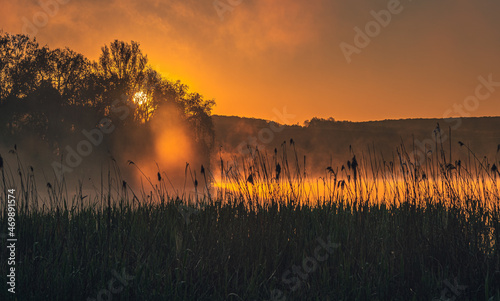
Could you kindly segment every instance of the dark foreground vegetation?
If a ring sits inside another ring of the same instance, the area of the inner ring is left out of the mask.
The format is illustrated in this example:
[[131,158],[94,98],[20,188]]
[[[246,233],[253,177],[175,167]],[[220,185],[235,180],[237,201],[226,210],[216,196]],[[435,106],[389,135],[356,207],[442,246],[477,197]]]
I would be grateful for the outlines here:
[[[269,157],[257,151],[231,166],[221,161],[221,178],[218,185],[209,172],[202,169],[202,179],[194,179],[196,195],[178,191],[168,194],[165,173],[159,173],[157,179],[147,179],[148,187],[135,192],[121,179],[105,176],[94,196],[78,192],[67,195],[64,183],[47,183],[48,198],[37,206],[31,198],[33,186],[27,185],[32,172],[19,166],[19,175],[2,168],[2,189],[16,186],[18,190],[17,218],[16,299],[21,300],[346,300],[500,300],[500,257],[499,250],[500,222],[498,170],[494,164],[478,160],[447,162],[446,155],[429,155],[423,165],[412,161],[402,148],[397,150],[397,160],[388,162],[354,157],[344,166],[338,168],[328,167],[322,179],[323,192],[307,193],[308,182],[297,156],[287,156],[284,145],[282,150]],[[8,252],[3,238],[0,261],[0,299],[5,300],[11,297],[6,282]],[[378,188],[387,187],[388,193],[378,196],[366,192],[370,186],[368,170],[379,176]],[[0,221],[3,230],[7,229],[5,214]]]
[[[115,277],[113,271],[134,277],[125,286],[116,280],[115,287],[124,286],[123,291],[112,295],[114,300],[269,300],[274,295],[277,300],[315,300],[438,300],[443,294],[449,298],[456,295],[445,281],[457,286],[458,300],[488,300],[492,296],[499,296],[499,256],[496,242],[500,228],[497,213],[486,218],[479,210],[467,213],[440,205],[419,208],[409,205],[393,208],[360,205],[328,204],[318,207],[272,204],[251,209],[239,201],[224,205],[213,203],[198,211],[191,211],[173,201],[161,204],[140,205],[134,208],[129,204],[119,204],[103,211],[92,208],[84,208],[75,212],[69,209],[21,214],[18,219],[18,256],[16,296],[21,300],[85,300],[90,297],[95,299],[102,289],[109,290],[109,281]],[[2,301],[9,297],[4,272],[1,287]],[[7,271],[6,249],[2,248],[1,271]],[[319,240],[328,244],[325,249]]]

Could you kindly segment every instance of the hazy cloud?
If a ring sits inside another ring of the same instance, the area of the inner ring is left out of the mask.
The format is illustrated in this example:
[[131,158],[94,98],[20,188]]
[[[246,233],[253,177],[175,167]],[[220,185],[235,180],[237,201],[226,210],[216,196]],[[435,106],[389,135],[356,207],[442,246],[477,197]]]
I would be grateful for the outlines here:
[[[225,13],[222,21],[212,1],[169,1],[165,0],[125,1],[71,0],[66,4],[59,5],[59,11],[36,35],[39,41],[52,47],[69,47],[94,59],[98,57],[101,47],[115,39],[140,42],[144,52],[148,54],[152,64],[166,75],[181,79],[203,94],[217,99],[216,113],[272,118],[272,108],[286,105],[297,117],[298,122],[315,116],[357,120],[414,117],[441,117],[445,110],[471,93],[478,75],[492,73],[500,79],[500,35],[498,31],[500,2],[487,0],[400,1],[403,9],[360,54],[353,54],[353,63],[347,64],[338,44],[342,42],[353,43],[355,26],[362,28],[373,18],[369,11],[387,9],[388,0],[364,1],[336,1],[244,0]],[[56,0],[17,0],[4,3],[0,16],[1,28],[10,33],[21,33],[25,20],[32,21],[35,14],[43,10],[40,3],[48,3]],[[500,115],[499,96],[494,94],[489,102],[483,102],[475,115]]]

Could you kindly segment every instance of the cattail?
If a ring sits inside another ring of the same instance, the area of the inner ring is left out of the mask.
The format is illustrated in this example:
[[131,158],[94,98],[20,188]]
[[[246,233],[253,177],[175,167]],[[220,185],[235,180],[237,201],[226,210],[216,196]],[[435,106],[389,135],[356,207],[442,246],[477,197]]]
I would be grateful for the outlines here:
[[3,159],[1,155],[0,156],[0,169],[4,168],[3,167]]
[[352,167],[355,171],[358,165],[355,155],[352,159],[351,167]]
[[158,180],[160,183],[162,178],[160,172],[158,172],[157,175]]
[[201,165],[201,173],[204,174],[205,174],[205,170],[203,165]]
[[251,183],[249,184],[254,184],[253,176],[254,175],[250,174],[247,179],[247,182]]
[[353,168],[354,177],[354,181],[358,180],[357,179],[357,168],[358,164],[355,156],[353,156],[351,164],[352,170]]

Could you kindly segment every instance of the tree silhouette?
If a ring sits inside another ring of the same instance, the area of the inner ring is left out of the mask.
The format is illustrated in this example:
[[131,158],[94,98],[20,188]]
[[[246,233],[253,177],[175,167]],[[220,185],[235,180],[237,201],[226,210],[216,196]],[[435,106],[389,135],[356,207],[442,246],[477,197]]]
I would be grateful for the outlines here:
[[102,52],[99,60],[99,64],[101,69],[102,75],[107,82],[110,89],[119,89],[130,97],[137,91],[141,89],[146,75],[148,61],[147,56],[143,55],[139,47],[138,43],[133,41],[129,44],[122,41],[114,40],[109,47],[107,46],[102,47]]
[[[172,81],[163,77],[148,64],[147,56],[143,54],[138,43],[133,41],[129,43],[117,40],[101,48],[102,52],[98,60],[93,62],[68,48],[51,50],[48,46],[41,47],[35,39],[24,35],[11,35],[0,31],[0,133],[5,143],[16,141],[20,135],[39,139],[57,153],[67,144],[81,139],[81,131],[95,128],[103,117],[111,118],[117,130],[109,142],[119,150],[124,144],[132,142],[127,137],[132,132],[145,139],[151,135],[150,123],[157,111],[167,106],[174,106],[183,120],[190,125],[192,136],[201,152],[208,155],[213,145],[214,131],[210,114],[215,102],[206,99],[198,93],[190,93],[188,86],[178,81]],[[116,118],[114,111],[117,102],[131,111],[130,118]]]

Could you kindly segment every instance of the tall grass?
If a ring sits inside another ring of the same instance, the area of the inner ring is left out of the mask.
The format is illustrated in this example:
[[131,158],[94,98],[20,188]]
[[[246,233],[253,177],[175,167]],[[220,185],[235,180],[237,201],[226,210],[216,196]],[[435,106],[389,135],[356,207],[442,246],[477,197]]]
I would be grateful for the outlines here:
[[[116,164],[102,172],[94,194],[84,194],[81,183],[75,193],[68,193],[67,182],[52,181],[46,185],[47,197],[41,198],[33,176],[34,171],[17,160],[17,173],[7,164],[1,167],[2,189],[18,188],[17,225],[18,246],[17,263],[17,299],[22,300],[83,300],[96,297],[100,290],[107,289],[114,270],[125,270],[134,277],[121,292],[112,295],[113,300],[268,300],[277,289],[289,300],[431,300],[444,296],[467,300],[500,300],[500,258],[498,240],[500,233],[498,163],[479,158],[465,145],[460,144],[467,156],[453,161],[437,138],[437,147],[420,164],[402,144],[390,159],[375,155],[373,148],[365,155],[350,151],[349,160],[339,166],[325,166],[324,173],[316,177],[308,174],[307,157],[298,155],[292,139],[270,154],[251,148],[248,156],[227,162],[221,158],[218,172],[186,166],[186,184],[181,188],[174,187],[165,173],[159,171],[155,179],[144,174],[144,185],[136,190],[123,179]],[[293,271],[315,253],[319,238],[341,244],[325,261],[319,262],[314,270],[300,276],[300,286],[293,289],[286,271]],[[0,250],[0,299],[10,298],[5,282],[7,249]],[[445,280],[468,287],[454,295]],[[7,229],[5,215],[0,222],[2,229]],[[6,196],[2,195],[2,210]]]

